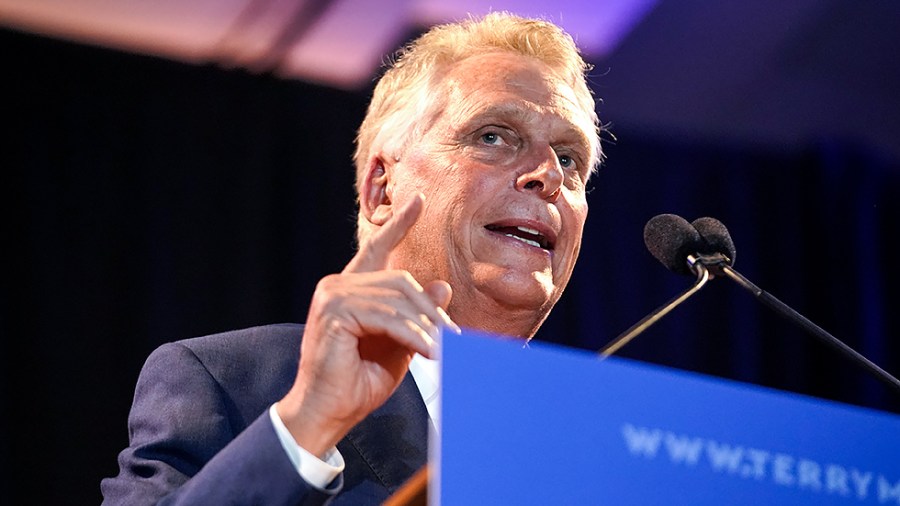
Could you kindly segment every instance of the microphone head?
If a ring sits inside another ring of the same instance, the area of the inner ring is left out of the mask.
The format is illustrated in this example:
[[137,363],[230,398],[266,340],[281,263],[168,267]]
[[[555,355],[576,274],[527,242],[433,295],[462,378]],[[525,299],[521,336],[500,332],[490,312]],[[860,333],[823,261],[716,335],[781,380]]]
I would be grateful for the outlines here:
[[689,275],[693,273],[687,263],[687,255],[698,253],[704,245],[703,240],[697,230],[682,217],[672,214],[660,214],[650,219],[644,227],[644,242],[651,254],[665,266],[676,273]]
[[736,257],[736,250],[732,239],[727,229],[719,220],[709,217],[701,217],[692,222],[692,226],[696,229],[702,239],[703,245],[699,251],[700,253],[709,254],[720,253],[724,255],[728,258],[728,265],[733,265]]

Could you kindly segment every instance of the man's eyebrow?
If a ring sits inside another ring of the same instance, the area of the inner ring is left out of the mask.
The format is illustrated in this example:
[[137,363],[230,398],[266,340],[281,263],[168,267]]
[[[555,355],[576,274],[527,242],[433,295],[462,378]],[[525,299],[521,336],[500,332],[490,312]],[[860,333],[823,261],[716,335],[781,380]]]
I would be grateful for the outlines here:
[[465,112],[463,124],[467,125],[485,118],[493,118],[498,117],[509,118],[515,120],[523,120],[528,119],[528,116],[535,115],[537,112],[521,105],[523,104],[507,102],[501,102],[497,103],[490,103],[487,107],[471,109]]
[[559,144],[570,147],[576,151],[579,157],[582,157],[585,164],[590,160],[592,147],[589,136],[575,123],[570,122],[561,132]]

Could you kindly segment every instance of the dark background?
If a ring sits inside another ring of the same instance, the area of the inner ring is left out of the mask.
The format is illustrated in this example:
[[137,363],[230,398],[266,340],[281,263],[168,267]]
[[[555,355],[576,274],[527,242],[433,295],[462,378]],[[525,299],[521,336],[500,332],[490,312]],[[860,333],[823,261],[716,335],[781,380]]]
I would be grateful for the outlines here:
[[[0,32],[4,66],[2,181],[5,264],[0,303],[0,500],[24,497],[32,504],[99,504],[99,479],[117,473],[116,453],[127,445],[126,419],[137,374],[149,351],[166,341],[266,323],[303,321],[310,296],[319,277],[339,270],[352,255],[354,226],[352,142],[371,90],[341,91],[241,71],[190,65],[63,42],[8,30]],[[645,250],[641,233],[646,220],[659,213],[716,217],[728,226],[737,246],[738,271],[892,373],[900,373],[898,259],[900,220],[900,165],[895,154],[852,138],[822,136],[783,146],[691,135],[680,136],[615,121],[616,74],[599,72],[591,79],[600,98],[599,115],[613,124],[604,144],[609,159],[590,185],[590,208],[582,254],[570,287],[537,338],[594,351],[687,286],[693,279],[670,273]],[[752,295],[726,280],[717,280],[621,351],[626,357],[900,414],[900,396],[754,300]]]

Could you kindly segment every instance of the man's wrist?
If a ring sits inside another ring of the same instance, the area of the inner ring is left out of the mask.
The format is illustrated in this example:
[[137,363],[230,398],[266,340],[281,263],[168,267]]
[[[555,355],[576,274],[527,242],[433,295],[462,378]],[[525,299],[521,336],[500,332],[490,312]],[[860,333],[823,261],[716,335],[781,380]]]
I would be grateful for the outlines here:
[[302,478],[311,485],[321,490],[325,490],[344,469],[344,460],[336,447],[332,447],[324,452],[322,459],[300,446],[289,431],[279,415],[275,403],[269,408],[269,414],[277,435],[287,455]]

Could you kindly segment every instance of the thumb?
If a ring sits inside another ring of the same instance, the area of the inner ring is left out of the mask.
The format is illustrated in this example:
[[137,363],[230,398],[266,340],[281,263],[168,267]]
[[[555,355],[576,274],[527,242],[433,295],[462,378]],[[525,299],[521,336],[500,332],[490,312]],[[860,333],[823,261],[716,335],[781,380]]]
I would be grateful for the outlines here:
[[426,294],[436,305],[446,309],[449,305],[452,295],[452,288],[446,281],[440,280],[435,280],[427,283],[423,288]]
[[442,315],[444,327],[457,334],[461,334],[462,330],[450,317],[446,312],[452,297],[452,288],[448,282],[441,280],[434,280],[426,284],[423,288],[426,295],[438,306],[437,311]]
[[424,195],[420,193],[415,196],[385,223],[380,229],[376,231],[361,245],[359,250],[344,269],[344,273],[359,272],[371,272],[385,269],[391,252],[395,249],[404,238],[417,220],[424,207]]

